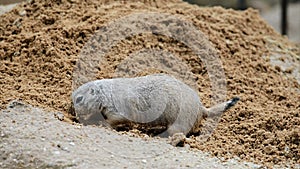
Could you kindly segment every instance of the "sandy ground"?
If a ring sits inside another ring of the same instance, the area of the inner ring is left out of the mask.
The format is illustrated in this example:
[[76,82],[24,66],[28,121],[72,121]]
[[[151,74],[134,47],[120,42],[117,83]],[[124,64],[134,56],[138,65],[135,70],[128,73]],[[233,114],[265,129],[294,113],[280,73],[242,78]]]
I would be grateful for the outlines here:
[[[46,140],[59,140],[71,150],[72,145],[86,144],[62,139],[59,133],[66,133],[67,137],[76,138],[73,134],[72,125],[53,119],[53,114],[48,112],[59,111],[68,116],[70,104],[70,95],[72,91],[72,73],[80,51],[84,45],[95,32],[108,22],[134,12],[166,12],[188,20],[206,35],[210,43],[203,45],[204,49],[212,49],[220,55],[223,64],[227,82],[228,98],[238,95],[242,98],[241,102],[233,109],[223,115],[214,133],[205,144],[199,142],[198,134],[202,133],[199,125],[199,133],[187,139],[185,145],[196,150],[197,155],[202,156],[201,150],[223,159],[231,159],[236,157],[270,167],[274,167],[278,164],[285,167],[293,166],[297,168],[300,161],[299,143],[300,123],[299,48],[280,35],[274,30],[259,16],[257,11],[249,10],[242,12],[220,8],[201,8],[177,1],[169,1],[165,3],[150,1],[139,3],[129,1],[125,3],[108,1],[63,1],[38,1],[22,4],[12,11],[1,16],[0,31],[0,92],[0,106],[3,110],[1,114],[3,138],[11,132],[7,139],[0,139],[7,143],[1,145],[1,151],[5,151],[3,167],[8,167],[15,162],[20,163],[20,168],[29,165],[36,166],[40,165],[56,167],[61,159],[64,165],[72,167],[81,166],[80,162],[71,160],[66,154],[61,158],[55,158],[55,154],[60,154],[67,153],[66,149],[56,142],[50,146]],[[111,52],[107,54],[103,65],[99,66],[98,78],[112,78],[114,70],[129,55],[144,48],[165,49],[173,53],[185,63],[197,79],[195,83],[204,105],[211,106],[210,84],[205,66],[191,51],[188,47],[167,37],[142,34],[118,43]],[[41,155],[41,147],[30,146],[31,141],[41,137],[39,133],[32,136],[30,128],[38,130],[43,123],[40,119],[52,119],[51,125],[58,127],[43,128],[53,134],[44,134],[45,138],[37,139],[37,145],[41,144],[46,147],[45,156],[35,155],[31,149],[37,148],[36,153]],[[4,110],[8,103],[15,99],[19,99],[46,110],[46,112],[39,110],[29,108],[26,115],[19,109]],[[175,152],[169,156],[177,156],[184,150],[183,159],[194,159],[192,151],[184,149],[171,147]],[[88,130],[100,132],[106,133],[108,141],[116,136],[109,138],[114,133],[118,138],[120,134],[97,127],[81,127]],[[170,147],[164,140],[149,140],[148,144],[153,146],[152,142],[158,141],[160,144],[154,146],[155,152]],[[158,166],[155,161],[133,160],[131,164],[137,164],[141,167],[151,165]],[[128,146],[134,149],[138,156],[142,156],[139,150],[141,143],[133,141],[134,145]],[[173,164],[172,158],[158,159],[157,164]],[[83,148],[77,156],[89,154],[83,145],[75,148]],[[147,135],[137,134],[135,139],[143,142]],[[120,139],[126,142],[130,136],[130,132]],[[186,166],[186,162],[175,160],[175,164]],[[87,146],[97,144],[91,139],[86,142]],[[202,161],[193,161],[191,166],[196,167]],[[128,159],[115,158],[127,165]],[[89,165],[98,159],[93,159],[83,165]],[[206,166],[219,165],[218,160]],[[20,122],[19,128],[14,128],[15,122]],[[18,147],[24,147],[23,152],[18,153]],[[233,162],[233,167],[245,164]],[[27,133],[23,126],[30,125]],[[104,148],[110,148],[112,144],[105,144]],[[96,151],[97,147],[93,145],[90,150]],[[107,153],[109,157],[114,158],[114,154]],[[153,71],[147,70],[143,74],[148,74]],[[28,158],[32,152],[34,159]],[[170,160],[169,163],[163,163],[163,160]],[[28,146],[22,143],[28,141]],[[252,164],[248,167],[258,167]],[[128,148],[123,151],[128,153]],[[6,135],[5,130],[10,131]],[[111,162],[108,158],[105,162]],[[222,163],[223,167],[227,165]]]
[[13,3],[15,4],[4,5],[0,5],[0,15],[1,15],[9,11],[15,7],[18,3]]
[[[175,147],[168,144],[166,139],[146,138],[140,138],[134,135],[122,134],[111,130],[98,127],[74,125],[59,121],[53,112],[45,112],[40,109],[31,107],[30,105],[23,105],[19,102],[12,102],[10,108],[0,111],[0,160],[0,168],[4,169],[17,168],[76,168],[80,169],[105,168],[162,168],[201,168],[229,168],[234,169],[257,168],[262,166],[246,162],[239,162],[236,160],[231,160],[224,162],[218,159],[198,150],[192,151],[187,147]],[[60,119],[63,117],[58,114]]]

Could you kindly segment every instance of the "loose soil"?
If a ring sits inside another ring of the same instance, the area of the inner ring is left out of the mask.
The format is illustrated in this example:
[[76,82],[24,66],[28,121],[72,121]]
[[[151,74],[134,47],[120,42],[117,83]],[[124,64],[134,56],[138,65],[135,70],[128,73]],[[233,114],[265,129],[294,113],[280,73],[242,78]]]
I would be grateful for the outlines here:
[[[19,99],[32,105],[41,107],[47,110],[60,111],[68,115],[71,102],[72,83],[73,69],[83,46],[96,31],[109,22],[129,14],[137,12],[155,12],[172,14],[190,22],[206,35],[216,53],[220,56],[226,76],[227,86],[227,99],[237,96],[241,97],[241,101],[232,109],[224,113],[213,135],[204,143],[197,141],[199,136],[191,136],[186,141],[191,147],[210,152],[215,156],[227,159],[237,156],[244,160],[258,163],[268,166],[279,164],[284,165],[300,163],[300,86],[295,77],[289,75],[299,74],[300,52],[299,48],[280,35],[267,25],[256,10],[237,11],[220,7],[208,8],[195,6],[176,0],[171,0],[160,2],[150,0],[141,2],[133,0],[129,1],[63,0],[33,0],[21,4],[8,13],[0,16],[0,105],[3,109],[11,100]],[[115,77],[113,73],[118,64],[131,53],[144,47],[163,49],[177,56],[189,65],[195,78],[200,97],[205,106],[211,106],[211,87],[205,66],[188,47],[167,37],[151,34],[141,34],[119,42],[107,55],[106,64],[100,67],[97,78],[110,78]],[[279,66],[273,66],[268,62],[274,57],[279,55],[282,62],[287,57],[295,63],[293,67],[284,69]],[[146,70],[139,75],[150,74],[159,70]]]

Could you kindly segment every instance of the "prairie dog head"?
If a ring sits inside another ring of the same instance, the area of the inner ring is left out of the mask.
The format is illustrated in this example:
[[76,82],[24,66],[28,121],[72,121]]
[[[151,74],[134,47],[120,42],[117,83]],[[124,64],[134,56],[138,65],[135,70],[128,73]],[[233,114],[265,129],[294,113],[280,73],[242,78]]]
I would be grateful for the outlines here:
[[79,119],[80,122],[84,124],[99,124],[100,121],[104,121],[105,119],[105,113],[107,105],[109,98],[104,92],[102,87],[96,86],[95,82],[89,82],[81,86],[76,90],[73,92],[72,97],[74,108],[76,115]]

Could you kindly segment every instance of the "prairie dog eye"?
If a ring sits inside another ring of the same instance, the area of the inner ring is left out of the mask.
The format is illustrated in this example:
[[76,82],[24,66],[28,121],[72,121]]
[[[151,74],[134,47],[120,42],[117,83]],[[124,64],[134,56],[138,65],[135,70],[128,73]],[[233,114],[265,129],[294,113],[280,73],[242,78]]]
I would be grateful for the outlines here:
[[93,95],[95,94],[95,91],[92,87],[90,90],[90,94]]
[[76,98],[75,104],[76,104],[80,103],[83,99],[83,96],[80,96]]

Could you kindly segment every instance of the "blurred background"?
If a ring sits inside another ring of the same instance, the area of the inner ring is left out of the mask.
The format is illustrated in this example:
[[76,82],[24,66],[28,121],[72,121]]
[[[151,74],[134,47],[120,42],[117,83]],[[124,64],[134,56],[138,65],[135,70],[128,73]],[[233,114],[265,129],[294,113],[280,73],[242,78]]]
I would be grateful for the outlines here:
[[283,34],[288,36],[290,40],[295,42],[300,43],[300,0],[184,0],[184,1],[201,6],[222,6],[225,8],[232,8],[238,10],[242,10],[246,9],[250,7],[256,9],[258,9],[262,17],[275,29],[279,32]]
[[[259,10],[262,17],[275,29],[279,32],[283,34],[288,36],[290,40],[295,42],[300,43],[300,0],[183,0],[189,3],[194,4],[201,6],[221,6],[225,8],[232,8],[238,10],[243,10],[249,8],[249,7],[254,8]],[[11,9],[15,4],[25,0],[0,0],[0,14],[1,14]]]

